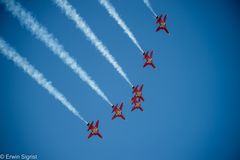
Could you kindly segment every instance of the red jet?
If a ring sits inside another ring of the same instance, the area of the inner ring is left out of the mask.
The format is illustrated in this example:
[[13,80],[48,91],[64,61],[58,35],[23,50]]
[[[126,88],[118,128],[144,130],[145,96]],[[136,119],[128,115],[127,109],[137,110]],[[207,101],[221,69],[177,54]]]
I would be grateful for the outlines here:
[[144,101],[144,99],[142,95],[143,83],[139,89],[138,88],[138,84],[136,87],[132,87],[133,89],[133,94],[135,94],[133,98],[132,99],[133,104],[134,102],[134,101],[138,100],[136,99]]
[[146,61],[144,65],[143,66],[144,68],[149,65],[153,67],[154,68],[156,68],[154,64],[153,65],[153,61],[152,56],[153,52],[152,50],[149,56],[148,53],[150,51],[148,51],[143,53],[144,57],[144,58]]
[[113,104],[112,109],[113,107],[112,113],[115,112],[114,116],[112,118],[113,121],[116,117],[119,117],[123,119],[124,121],[125,119],[125,118],[122,113],[123,104],[122,102],[120,106],[118,109],[118,104],[114,106]]
[[97,120],[95,126],[94,123],[93,125],[94,121],[90,123],[92,124],[88,123],[87,125],[88,127],[88,131],[91,130],[91,132],[88,137],[88,139],[95,135],[100,136],[98,137],[103,138],[101,134],[100,135],[98,127],[99,123],[99,120]]
[[163,21],[162,19],[162,15],[158,16],[156,16],[156,20],[157,18],[156,23],[157,25],[159,22],[159,26],[156,30],[157,33],[159,30],[163,30],[167,33],[169,34],[169,32],[166,26],[167,15],[165,15]]
[[139,109],[143,112],[144,111],[141,106],[140,100],[136,101],[135,105],[132,109],[131,111],[134,111],[135,109]]

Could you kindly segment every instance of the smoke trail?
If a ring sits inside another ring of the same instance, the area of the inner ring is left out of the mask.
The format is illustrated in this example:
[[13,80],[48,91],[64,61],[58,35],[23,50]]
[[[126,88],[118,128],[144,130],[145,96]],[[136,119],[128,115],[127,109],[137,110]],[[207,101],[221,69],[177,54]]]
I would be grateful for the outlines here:
[[21,68],[41,86],[44,88],[52,95],[58,100],[69,110],[76,116],[82,120],[83,122],[87,124],[87,122],[79,113],[75,108],[55,87],[51,85],[51,82],[46,79],[42,73],[41,73],[36,69],[25,59],[20,55],[12,48],[0,37],[0,50],[2,51],[1,53],[14,62],[17,66]]
[[154,15],[156,18],[157,14],[154,12],[153,8],[152,8],[150,3],[149,0],[143,0],[146,5]]
[[103,6],[104,6],[106,10],[107,10],[110,15],[111,16],[113,17],[124,31],[132,41],[138,48],[142,53],[139,54],[142,54],[144,52],[142,48],[140,46],[133,34],[122,19],[121,18],[111,3],[107,0],[99,0],[99,3]]
[[53,0],[59,8],[61,8],[68,18],[72,20],[76,23],[76,27],[83,31],[83,32],[85,35],[97,49],[98,50],[99,50],[103,57],[104,56],[108,61],[108,62],[112,64],[113,66],[124,79],[128,82],[131,87],[133,86],[126,74],[121,67],[117,62],[110,52],[98,38],[91,29],[86,23],[83,19],[76,11],[67,0]]
[[112,104],[103,92],[98,86],[91,78],[77,63],[69,54],[69,53],[65,51],[62,45],[58,43],[58,40],[54,38],[52,34],[48,33],[47,29],[37,22],[38,21],[18,3],[13,0],[0,0],[0,2],[4,3],[8,11],[9,11],[19,20],[21,24],[27,28],[32,34],[36,36],[36,38],[40,40],[56,55],[79,76],[79,78],[83,80],[85,82],[101,97],[110,105],[112,105]]

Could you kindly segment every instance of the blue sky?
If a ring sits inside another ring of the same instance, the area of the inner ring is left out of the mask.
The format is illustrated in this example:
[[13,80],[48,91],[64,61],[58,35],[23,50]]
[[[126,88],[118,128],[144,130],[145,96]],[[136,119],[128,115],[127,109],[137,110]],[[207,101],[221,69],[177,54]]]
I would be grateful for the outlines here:
[[238,2],[234,1],[185,1],[150,0],[156,13],[168,14],[167,24],[171,35],[161,32],[155,33],[156,26],[151,13],[141,0],[133,0],[129,1],[113,0],[111,2],[133,33],[144,50],[154,49],[154,62],[157,67],[156,71],[150,68],[142,69],[143,61],[137,48],[101,5],[95,0],[70,0],[70,2],[112,53],[134,84],[144,84],[144,92],[145,102],[143,103],[144,113],[139,111],[131,112],[130,99],[132,90],[126,82],[100,54],[75,25],[49,0],[35,1],[21,1],[22,5],[43,25],[55,36],[64,47],[91,76],[98,84],[112,102],[117,103],[124,102],[123,112],[126,118],[126,122],[119,119],[111,120],[111,107],[104,101],[71,71],[66,65],[27,30],[23,28],[15,18],[0,5],[0,35],[23,56],[49,79],[68,99],[88,121],[100,119],[100,130],[103,135],[104,139],[93,138],[87,141],[86,126],[20,69],[4,57],[0,55],[0,124],[1,128],[0,145],[0,152],[18,154],[23,153],[38,154],[39,159],[110,159],[121,160],[140,159],[138,160],[153,159],[178,160],[183,159],[196,160],[229,159],[234,160],[239,158],[238,148],[239,144],[239,76],[239,49],[237,45],[239,41]]

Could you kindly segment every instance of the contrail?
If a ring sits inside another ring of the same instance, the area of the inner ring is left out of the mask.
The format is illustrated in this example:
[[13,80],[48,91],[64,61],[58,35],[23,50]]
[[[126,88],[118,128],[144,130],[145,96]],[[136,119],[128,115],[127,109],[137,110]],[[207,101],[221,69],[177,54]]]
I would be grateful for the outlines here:
[[42,73],[41,73],[36,69],[24,58],[20,55],[12,48],[0,37],[0,47],[1,53],[9,59],[13,61],[16,65],[22,69],[33,79],[41,86],[46,89],[49,93],[62,103],[65,107],[86,124],[88,123],[79,113],[71,103],[65,98],[63,94],[58,91],[51,83],[51,82],[46,79]]
[[154,11],[149,1],[150,0],[143,0],[145,4],[153,14],[156,18],[157,15]]
[[51,51],[56,55],[68,66],[78,75],[80,79],[87,83],[92,89],[110,105],[112,105],[112,104],[107,97],[94,81],[91,78],[77,63],[69,54],[58,41],[52,34],[48,33],[47,29],[43,26],[27,11],[18,3],[13,0],[0,0],[3,4],[5,4],[7,10],[13,14],[20,22],[20,23],[28,29],[32,34],[36,36],[36,38],[43,42]]
[[114,18],[119,25],[124,31],[132,41],[138,48],[141,52],[140,54],[142,54],[144,52],[142,48],[141,47],[133,34],[122,19],[121,18],[117,12],[112,4],[107,0],[99,0],[99,3],[107,10],[111,17],[112,16]]
[[98,38],[87,24],[83,19],[77,12],[75,8],[66,0],[53,0],[60,9],[65,13],[68,18],[72,20],[76,23],[76,27],[80,29],[91,42],[104,57],[105,57],[107,61],[113,65],[113,66],[122,77],[128,82],[131,87],[133,86],[126,74],[123,70],[122,68],[111,54],[109,50],[107,48]]

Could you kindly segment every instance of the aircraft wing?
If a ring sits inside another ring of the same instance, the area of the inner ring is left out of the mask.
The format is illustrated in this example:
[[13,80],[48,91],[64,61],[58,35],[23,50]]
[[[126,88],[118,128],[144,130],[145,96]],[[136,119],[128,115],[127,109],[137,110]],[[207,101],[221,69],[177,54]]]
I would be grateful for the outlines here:
[[122,102],[119,109],[122,110],[123,106],[123,104]]
[[96,123],[95,127],[97,127],[98,129],[99,124],[99,120],[97,120]]
[[93,120],[88,127],[88,131],[92,128],[93,122]]
[[113,108],[112,113],[115,111],[118,105],[117,103]]
[[167,18],[167,14],[166,16],[165,14],[164,19],[163,21],[166,22]]
[[142,91],[143,87],[143,84],[142,84],[139,90]]
[[113,120],[117,117],[116,114],[112,117],[112,121]]
[[150,56],[152,59],[153,49],[150,54]]
[[103,138],[101,134],[99,133],[96,134],[101,138]]
[[138,89],[138,85],[134,87],[133,93],[135,93]]
[[88,137],[88,139],[92,137],[93,135],[91,132]]
[[156,24],[161,22],[162,18],[162,15],[160,15],[157,20],[156,23]]

